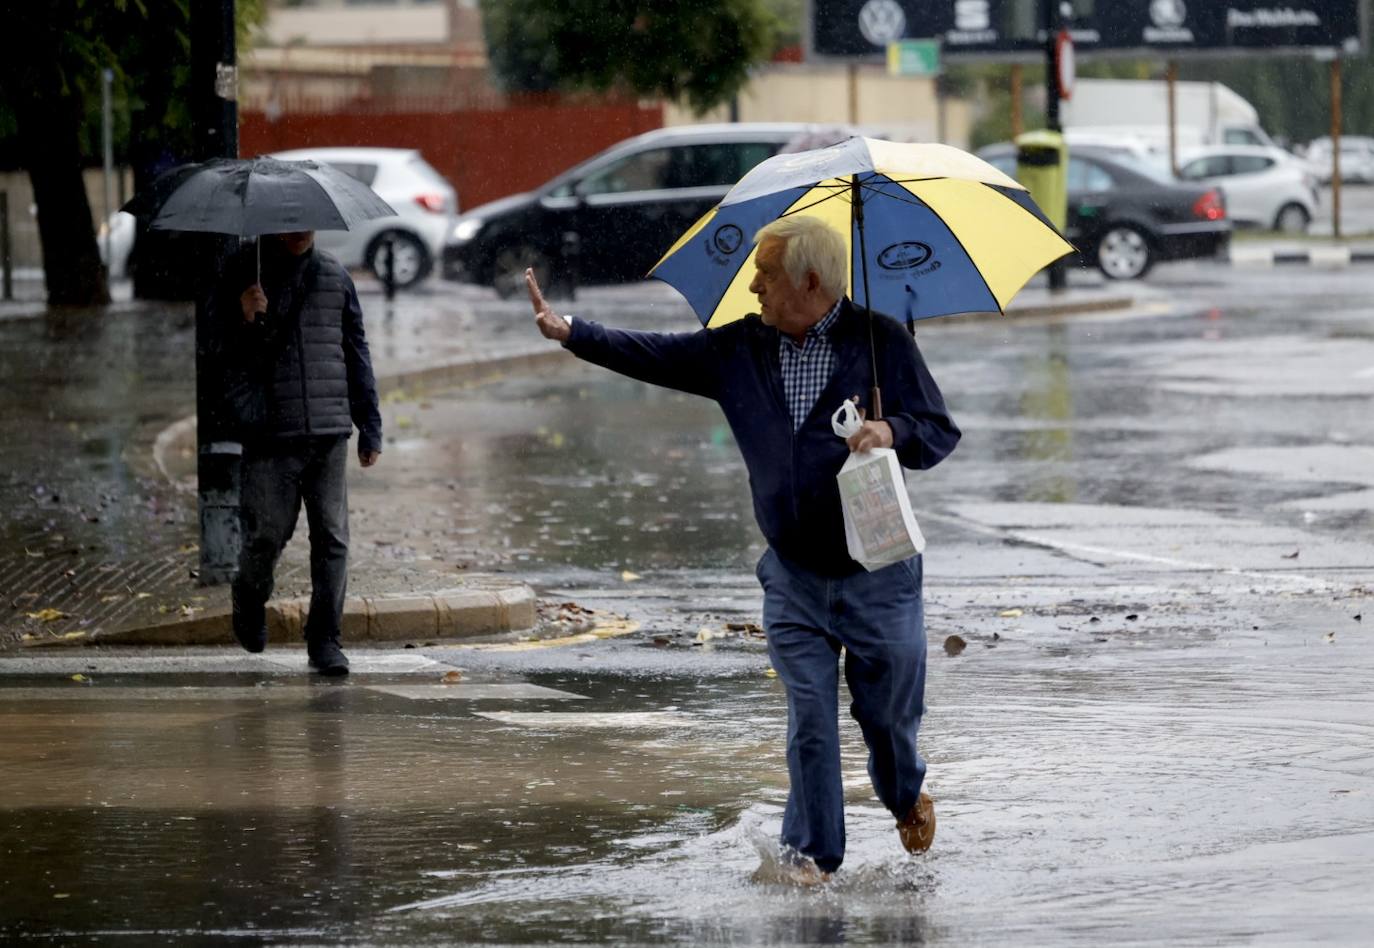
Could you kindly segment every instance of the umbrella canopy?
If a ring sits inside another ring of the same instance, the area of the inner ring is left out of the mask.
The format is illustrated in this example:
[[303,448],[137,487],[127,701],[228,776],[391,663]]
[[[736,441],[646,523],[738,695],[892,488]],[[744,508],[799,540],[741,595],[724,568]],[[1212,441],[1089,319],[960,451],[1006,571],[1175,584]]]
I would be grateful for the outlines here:
[[903,144],[857,137],[827,148],[772,157],[748,172],[717,205],[686,232],[649,273],[681,291],[705,326],[720,326],[757,310],[756,298],[747,290],[754,270],[753,234],[765,224],[785,215],[804,214],[824,219],[848,239],[851,259],[849,296],[857,305],[908,320],[975,312],[1001,312],[1032,275],[1075,249],[1055,230],[1022,186],[984,161],[959,149],[939,144]]
[[249,237],[266,234],[321,230],[347,230],[365,220],[393,216],[397,213],[367,185],[330,166],[310,161],[286,161],[268,158],[216,159],[198,164],[184,165],[164,173],[145,191],[126,204],[123,210],[136,216],[151,218],[152,228],[217,233]]

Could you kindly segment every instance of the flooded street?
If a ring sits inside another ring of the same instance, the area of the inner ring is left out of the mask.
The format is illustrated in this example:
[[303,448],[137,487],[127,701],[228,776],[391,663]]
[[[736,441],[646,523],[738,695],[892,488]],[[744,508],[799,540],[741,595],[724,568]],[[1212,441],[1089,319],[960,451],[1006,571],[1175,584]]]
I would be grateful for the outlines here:
[[[300,650],[65,651],[1,661],[0,941],[42,944],[1032,944],[1364,944],[1374,916],[1366,893],[1374,868],[1374,668],[1370,590],[1374,589],[1374,330],[1360,273],[1274,273],[1179,267],[1152,280],[1175,301],[1100,318],[923,325],[917,337],[966,439],[946,464],[908,480],[925,536],[929,675],[921,742],[940,824],[931,852],[908,857],[869,785],[858,726],[842,719],[849,853],[835,881],[812,892],[749,879],[773,860],[786,786],[784,697],[758,634],[757,535],[738,451],[715,406],[569,364],[466,391],[413,392],[387,403],[385,464],[351,483],[358,560],[405,560],[430,573],[501,572],[532,582],[549,601],[575,601],[630,623],[571,641],[353,650],[355,674],[344,684],[307,679]],[[680,308],[649,311],[591,298],[573,310],[621,326],[690,328]]]

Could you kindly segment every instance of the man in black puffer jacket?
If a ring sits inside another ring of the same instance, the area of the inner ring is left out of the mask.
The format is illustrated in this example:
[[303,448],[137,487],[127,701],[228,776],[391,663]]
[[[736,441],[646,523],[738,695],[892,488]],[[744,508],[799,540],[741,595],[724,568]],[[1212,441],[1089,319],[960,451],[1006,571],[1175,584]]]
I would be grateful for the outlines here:
[[222,337],[221,361],[227,414],[244,446],[241,501],[242,551],[232,591],[234,635],[248,652],[261,652],[266,644],[265,606],[273,591],[275,562],[292,534],[303,502],[310,530],[312,596],[305,631],[309,664],[324,676],[346,675],[349,667],[339,643],[346,586],[348,531],[346,476],[347,443],[354,425],[360,431],[356,454],[364,469],[376,463],[381,450],[381,424],[376,387],[357,292],[347,272],[332,256],[313,247],[313,231],[262,237],[261,271],[256,283],[253,251],[231,260],[216,289],[213,305]]

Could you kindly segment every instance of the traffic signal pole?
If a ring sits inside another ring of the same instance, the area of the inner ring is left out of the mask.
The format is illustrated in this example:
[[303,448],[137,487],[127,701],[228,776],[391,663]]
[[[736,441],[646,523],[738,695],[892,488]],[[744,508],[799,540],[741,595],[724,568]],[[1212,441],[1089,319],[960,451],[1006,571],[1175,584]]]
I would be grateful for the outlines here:
[[[200,532],[200,560],[198,576],[202,585],[227,583],[235,575],[240,544],[239,503],[241,445],[232,439],[220,415],[220,399],[214,387],[211,361],[216,335],[208,305],[210,292],[237,238],[206,235],[200,238],[200,272],[196,284],[196,394],[198,505]],[[190,105],[196,161],[238,157],[237,75],[235,29],[235,0],[198,0],[190,5]]]
[[[1060,113],[1061,91],[1059,83],[1059,67],[1056,43],[1060,23],[1058,7],[1059,0],[1040,0],[1042,25],[1044,30],[1044,40],[1046,87],[1046,126],[1049,131],[1062,133]],[[1052,291],[1064,289],[1067,283],[1065,265],[1061,258],[1050,265],[1048,269],[1049,286]]]

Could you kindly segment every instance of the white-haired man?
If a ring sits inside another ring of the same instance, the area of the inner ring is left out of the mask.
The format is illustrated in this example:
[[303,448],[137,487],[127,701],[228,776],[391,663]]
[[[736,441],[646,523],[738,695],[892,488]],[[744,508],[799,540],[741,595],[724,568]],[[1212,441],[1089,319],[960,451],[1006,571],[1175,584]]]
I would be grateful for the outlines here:
[[849,452],[891,446],[906,468],[927,469],[951,453],[960,436],[913,340],[894,319],[876,319],[876,349],[885,413],[843,442],[831,432],[830,415],[846,397],[865,407],[873,384],[868,322],[846,297],[849,255],[841,235],[817,218],[797,215],[776,220],[756,234],[755,275],[749,289],[759,298],[760,314],[718,328],[680,335],[610,330],[589,321],[559,316],[547,305],[531,272],[526,276],[539,330],[579,357],[637,379],[715,399],[727,417],[748,469],[758,524],[769,545],[756,570],[764,591],[763,615],[771,660],[786,688],[789,717],[787,752],[790,788],[781,834],[794,882],[821,883],[842,864],[845,841],[838,719],[838,669],[841,649],[855,716],[870,751],[868,770],[878,797],[896,818],[902,844],[913,853],[929,848],[935,829],[934,805],[921,789],[927,767],[916,749],[923,704],[926,652],[922,602],[922,562],[919,556],[870,573],[848,556],[836,477]]

